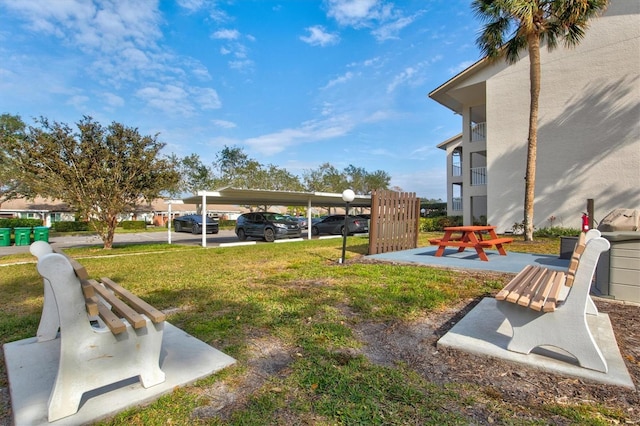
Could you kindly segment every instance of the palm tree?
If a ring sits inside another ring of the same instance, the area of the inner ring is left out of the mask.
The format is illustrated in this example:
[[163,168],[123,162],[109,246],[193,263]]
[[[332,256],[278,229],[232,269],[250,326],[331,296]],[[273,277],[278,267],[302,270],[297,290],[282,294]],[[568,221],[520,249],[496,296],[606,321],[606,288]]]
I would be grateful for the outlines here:
[[519,58],[519,54],[526,49],[529,55],[530,65],[530,108],[525,185],[524,216],[525,241],[533,241],[533,226],[535,179],[536,168],[538,115],[541,80],[540,47],[545,42],[549,51],[556,49],[559,39],[564,42],[565,47],[574,47],[582,40],[590,19],[599,15],[606,9],[610,0],[473,0],[472,8],[476,14],[485,24],[477,40],[477,45],[490,61],[505,57],[508,63],[515,63]]

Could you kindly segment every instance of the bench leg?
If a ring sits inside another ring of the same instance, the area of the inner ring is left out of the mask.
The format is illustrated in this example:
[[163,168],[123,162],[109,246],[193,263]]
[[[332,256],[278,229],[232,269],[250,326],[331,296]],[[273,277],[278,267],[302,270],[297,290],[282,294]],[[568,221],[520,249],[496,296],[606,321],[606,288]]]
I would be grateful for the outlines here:
[[549,313],[543,313],[508,302],[498,302],[497,306],[509,322],[513,330],[513,336],[508,345],[507,349],[514,352],[529,354],[534,348],[545,345],[554,346],[568,352],[576,358],[581,367],[606,373],[608,369],[606,361],[590,331],[584,313],[579,316],[567,315],[560,310]]
[[52,287],[48,280],[44,279],[43,281],[44,293],[44,300],[42,313],[36,336],[38,342],[50,341],[56,338],[58,333],[60,323],[58,314],[58,310],[55,299]]

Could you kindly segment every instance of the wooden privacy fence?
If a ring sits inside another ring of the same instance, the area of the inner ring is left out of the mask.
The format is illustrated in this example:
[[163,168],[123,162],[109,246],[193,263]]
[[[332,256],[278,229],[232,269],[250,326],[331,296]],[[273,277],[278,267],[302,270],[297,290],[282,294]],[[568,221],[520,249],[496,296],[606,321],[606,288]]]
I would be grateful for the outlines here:
[[419,228],[419,222],[420,202],[414,193],[387,191],[373,191],[371,195],[372,200],[370,230],[369,255],[416,248]]

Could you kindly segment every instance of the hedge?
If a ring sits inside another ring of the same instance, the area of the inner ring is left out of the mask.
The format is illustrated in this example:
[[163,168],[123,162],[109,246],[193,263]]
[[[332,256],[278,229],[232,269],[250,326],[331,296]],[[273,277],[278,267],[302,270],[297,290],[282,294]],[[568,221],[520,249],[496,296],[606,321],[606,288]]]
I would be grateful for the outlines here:
[[142,230],[146,229],[146,222],[144,221],[124,221],[120,222],[119,226],[126,230],[133,230],[142,229]]
[[81,221],[61,221],[52,223],[52,230],[59,232],[68,232],[85,231],[89,231],[89,223]]
[[444,217],[426,218],[420,218],[420,232],[436,232],[443,231],[445,227],[454,226],[462,226],[462,216],[442,216]]
[[41,219],[28,219],[10,218],[0,219],[0,228],[10,228],[31,227],[42,226],[43,222]]

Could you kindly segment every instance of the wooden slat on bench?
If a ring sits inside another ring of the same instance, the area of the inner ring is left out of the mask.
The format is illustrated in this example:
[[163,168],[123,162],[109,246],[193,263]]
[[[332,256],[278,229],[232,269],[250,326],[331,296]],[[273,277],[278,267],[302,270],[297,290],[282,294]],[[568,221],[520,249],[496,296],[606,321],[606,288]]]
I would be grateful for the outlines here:
[[126,326],[122,320],[110,310],[107,306],[100,302],[99,301],[98,306],[100,317],[105,323],[109,328],[113,334],[120,334],[126,330]]
[[151,319],[155,323],[163,322],[166,318],[166,315],[146,302],[141,299],[108,278],[104,277],[101,280],[103,284],[120,296],[128,300],[126,301],[139,312],[144,314]]
[[517,286],[521,285],[532,272],[536,268],[531,265],[528,265],[518,273],[501,291],[496,294],[495,298],[498,300],[505,300],[512,290],[514,290]]
[[517,302],[520,306],[528,307],[533,299],[535,299],[538,294],[546,285],[553,277],[553,271],[541,268],[540,267],[532,281],[529,281],[526,286],[523,287],[520,297]]
[[559,272],[554,270],[548,270],[541,284],[537,293],[529,305],[530,308],[537,311],[541,311],[545,303],[557,277]]
[[[90,280],[96,291],[112,308],[111,309],[123,317],[136,329],[143,328],[146,324],[145,319],[137,312],[113,294],[107,289],[94,280]],[[102,311],[100,311],[101,315]]]
[[562,288],[565,284],[566,278],[566,274],[562,272],[558,272],[555,278],[552,286],[544,304],[543,308],[543,312],[552,312],[556,309],[558,301],[558,297],[560,293]]

